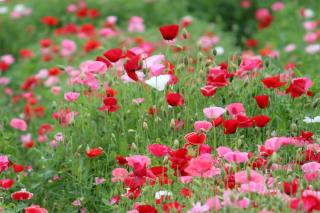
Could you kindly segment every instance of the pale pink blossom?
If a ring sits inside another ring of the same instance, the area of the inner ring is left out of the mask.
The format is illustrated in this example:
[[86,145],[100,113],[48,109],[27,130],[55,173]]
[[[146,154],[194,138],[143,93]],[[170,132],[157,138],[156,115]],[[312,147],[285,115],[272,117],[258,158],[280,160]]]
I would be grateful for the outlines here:
[[27,124],[24,120],[17,118],[15,118],[10,121],[10,126],[14,128],[15,129],[22,131],[26,131],[27,129]]

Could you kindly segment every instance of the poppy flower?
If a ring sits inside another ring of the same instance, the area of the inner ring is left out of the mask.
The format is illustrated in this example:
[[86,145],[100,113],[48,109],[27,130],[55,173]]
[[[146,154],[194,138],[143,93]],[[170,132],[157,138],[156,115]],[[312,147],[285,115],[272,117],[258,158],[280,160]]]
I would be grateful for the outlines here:
[[13,167],[14,171],[18,173],[24,171],[24,166],[17,164],[13,164]]
[[184,100],[180,94],[181,93],[168,93],[166,99],[168,104],[173,107],[176,106],[183,106],[184,104]]
[[105,152],[100,148],[93,148],[87,151],[86,152],[87,157],[92,158],[97,157],[103,154]]
[[33,194],[29,192],[24,189],[20,189],[22,190],[15,192],[11,194],[11,198],[14,200],[30,200],[33,196]]
[[171,40],[175,39],[177,37],[179,30],[179,26],[175,24],[170,24],[172,25],[165,25],[160,27],[159,29],[162,36],[164,40],[170,41]]
[[256,115],[258,116],[254,116],[252,119],[257,127],[265,127],[271,119],[272,118],[267,117],[269,116],[263,115]]
[[274,76],[270,77],[267,77],[261,80],[261,81],[267,89],[268,88],[278,88],[283,86],[286,85],[286,82],[282,82],[280,81],[280,77],[278,76]]
[[288,181],[283,182],[283,189],[286,194],[291,195],[295,195],[299,186],[299,181],[296,179],[294,179],[290,182],[286,182]]
[[110,62],[114,63],[116,62],[121,58],[122,54],[122,50],[119,48],[112,48],[114,49],[110,49],[103,53],[104,57],[106,57]]
[[224,128],[225,130],[224,129],[224,134],[231,134],[235,133],[239,124],[238,120],[234,120],[233,119],[229,120],[225,120],[223,123]]
[[90,52],[100,47],[101,45],[101,43],[99,41],[95,40],[90,40],[85,43],[83,48],[85,52]]
[[308,92],[308,91],[312,85],[312,81],[309,78],[303,77],[299,78],[297,78],[293,79],[289,87],[289,88],[286,89],[286,93],[290,93],[293,98],[297,98]]
[[99,108],[100,111],[104,111],[105,110],[109,112],[109,113],[114,112],[116,112],[120,107],[117,103],[117,99],[114,97],[106,97],[105,99],[104,97],[103,103],[104,101],[104,105],[100,107]]
[[157,209],[150,205],[140,205],[135,209],[139,212],[137,213],[158,213]]
[[258,95],[260,96],[255,96],[255,98],[256,102],[259,107],[259,108],[263,109],[268,107],[269,100],[269,96],[267,95]]
[[56,18],[52,16],[46,16],[44,17],[43,17],[41,21],[42,21],[42,23],[48,26],[56,26],[58,24],[59,20]]
[[206,135],[204,133],[200,133],[192,132],[185,135],[184,139],[186,140],[188,144],[195,145],[199,145],[205,143],[206,139]]
[[124,65],[124,68],[127,74],[132,80],[137,81],[139,80],[138,75],[137,76],[136,71],[140,70],[142,67],[140,61],[140,56],[134,56],[130,58],[129,58]]
[[4,189],[8,189],[12,187],[12,185],[16,182],[14,180],[10,179],[0,179],[0,186]]
[[149,145],[147,149],[148,149],[148,150],[153,156],[158,157],[162,157],[168,154],[170,150],[170,148],[164,145],[160,144],[152,144],[150,145]]
[[209,85],[207,85],[205,86],[200,88],[200,90],[203,96],[208,97],[209,97],[213,96],[216,92],[217,88],[213,86]]
[[33,205],[25,208],[25,213],[48,213],[48,211],[44,208],[43,208],[38,205]]

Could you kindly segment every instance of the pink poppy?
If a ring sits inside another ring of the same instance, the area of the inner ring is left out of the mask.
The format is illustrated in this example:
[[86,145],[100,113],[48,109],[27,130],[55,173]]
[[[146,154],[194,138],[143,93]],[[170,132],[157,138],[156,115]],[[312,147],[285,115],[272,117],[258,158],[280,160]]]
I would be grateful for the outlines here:
[[196,121],[194,124],[195,131],[199,132],[200,131],[205,131],[205,132],[209,131],[212,127],[212,123],[207,121]]
[[226,110],[224,108],[218,107],[207,107],[209,108],[204,108],[203,111],[204,115],[209,119],[215,119],[219,117],[224,114]]
[[112,182],[123,181],[125,181],[123,180],[127,177],[128,173],[126,169],[122,168],[117,168],[113,170],[112,173]]
[[234,117],[238,115],[245,115],[245,109],[242,103],[231,103],[233,104],[228,104],[230,105],[226,106],[226,111],[227,109],[228,113]]
[[16,118],[15,118],[11,120],[10,123],[11,127],[13,127],[15,129],[22,131],[26,131],[27,129],[27,124],[24,120]]
[[235,175],[235,179],[236,183],[245,184],[243,183],[256,182],[254,183],[264,182],[264,176],[253,170],[248,170],[250,171],[241,171],[236,173]]
[[77,100],[80,95],[80,93],[76,92],[67,92],[65,93],[64,94],[64,99],[69,102],[73,102]]
[[150,165],[151,161],[150,162],[150,158],[147,157],[142,155],[136,155],[132,156],[126,157],[126,159],[128,163],[129,166],[134,167],[135,164],[139,164],[141,166],[146,166]]
[[211,155],[209,154],[204,154],[190,160],[187,167],[185,168],[185,172],[186,172],[192,176],[194,177],[198,177],[209,178],[219,175],[221,173],[219,168],[215,168],[214,165],[214,160],[213,160]]
[[301,166],[303,167],[301,167],[304,173],[314,173],[319,171],[320,169],[320,163],[316,162],[313,161],[313,162],[306,163]]
[[148,150],[153,156],[158,157],[162,157],[168,154],[170,150],[170,148],[164,145],[160,144],[152,144],[150,145],[149,145],[147,149],[148,149]]
[[234,151],[230,151],[232,152],[227,152],[224,156],[225,159],[231,163],[244,163],[248,161],[249,160],[248,157],[248,153],[244,152]]

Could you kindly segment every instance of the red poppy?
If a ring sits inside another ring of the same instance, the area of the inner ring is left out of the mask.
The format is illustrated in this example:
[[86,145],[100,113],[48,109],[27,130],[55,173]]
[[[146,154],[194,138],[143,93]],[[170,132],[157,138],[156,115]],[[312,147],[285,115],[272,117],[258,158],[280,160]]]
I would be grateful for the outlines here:
[[14,171],[18,173],[24,171],[24,166],[17,164],[13,164],[13,167]]
[[99,41],[94,40],[90,40],[86,42],[84,46],[85,53],[86,52],[90,52],[100,47],[101,45]]
[[56,18],[52,16],[46,16],[44,17],[43,17],[41,21],[42,21],[42,23],[48,26],[56,26],[58,24],[59,20]]
[[283,182],[283,189],[286,194],[291,195],[295,195],[299,186],[299,181],[296,179],[294,179],[290,182]]
[[195,145],[199,145],[205,143],[206,139],[206,135],[203,133],[199,133],[199,134],[195,132],[190,132],[192,133],[188,133],[184,138],[187,142],[187,144]]
[[92,158],[97,157],[103,154],[105,152],[100,148],[93,148],[91,149],[86,151],[86,153],[87,157]]
[[271,119],[272,118],[267,117],[269,116],[263,115],[256,115],[258,116],[254,116],[252,119],[257,127],[265,127]]
[[9,67],[10,66],[6,63],[2,61],[0,61],[0,71],[3,72],[7,71]]
[[188,188],[183,188],[180,190],[180,194],[185,197],[191,197],[192,195],[192,191]]
[[14,200],[30,200],[33,196],[33,194],[29,192],[24,189],[20,190],[22,191],[18,191],[11,194],[11,198]]
[[137,213],[158,213],[157,209],[150,205],[140,205],[135,209],[139,212]]
[[103,55],[111,62],[115,63],[116,62],[121,58],[122,54],[122,50],[119,48],[113,48],[115,49],[110,49],[105,52],[104,53]]
[[10,179],[0,179],[0,186],[4,189],[8,189],[12,187],[12,185],[16,182],[14,180]]
[[214,127],[216,127],[220,125],[224,122],[224,120],[223,116],[221,116],[217,118],[212,120],[211,122]]
[[100,111],[104,111],[105,110],[109,112],[116,112],[120,107],[117,103],[117,99],[114,97],[106,97],[105,99],[104,97],[103,103],[104,101],[104,105],[100,107],[99,108]]
[[51,39],[48,38],[40,40],[40,45],[42,48],[46,48],[49,47],[52,43]]
[[258,95],[260,96],[255,96],[255,98],[256,102],[259,107],[259,108],[263,109],[268,107],[269,100],[269,96],[267,95]]
[[289,88],[286,89],[286,93],[290,93],[291,97],[296,98],[297,98],[308,92],[308,89],[312,86],[312,82],[309,78],[303,77],[299,78],[293,79],[289,87]]
[[224,134],[231,134],[235,133],[237,129],[239,124],[238,120],[234,120],[232,119],[230,120],[225,120],[223,123],[224,129],[225,127]]
[[261,80],[265,87],[268,88],[278,88],[283,86],[286,85],[286,82],[282,82],[280,81],[280,77],[278,76],[271,76],[273,77],[268,77]]
[[257,46],[258,44],[257,40],[252,38],[250,38],[246,40],[246,45],[248,48],[252,48]]
[[203,96],[207,97],[211,97],[212,96],[216,93],[216,89],[218,89],[216,87],[209,85],[207,85],[201,88],[200,89],[201,92]]
[[159,29],[162,36],[164,40],[172,40],[176,38],[178,34],[179,30],[179,26],[175,24],[170,24],[172,25],[165,25],[160,27]]
[[48,211],[44,208],[42,208],[38,205],[33,205],[29,207],[26,207],[25,209],[25,213],[48,213]]
[[180,94],[181,93],[169,93],[166,98],[167,102],[169,105],[174,107],[175,106],[183,106],[184,104],[184,100]]
[[247,116],[243,115],[239,114],[241,115],[237,115],[236,117],[238,122],[238,127],[241,128],[249,128],[253,126],[254,124],[253,120]]
[[136,71],[140,70],[142,68],[141,65],[140,60],[140,56],[132,56],[134,57],[129,58],[124,65],[124,68],[128,76],[135,81],[138,81],[139,79],[136,73]]

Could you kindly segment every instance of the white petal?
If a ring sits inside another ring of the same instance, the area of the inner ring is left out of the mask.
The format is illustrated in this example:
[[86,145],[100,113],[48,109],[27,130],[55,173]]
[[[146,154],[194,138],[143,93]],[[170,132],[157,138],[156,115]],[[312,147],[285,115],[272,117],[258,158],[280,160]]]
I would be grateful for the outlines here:
[[145,83],[154,88],[160,91],[163,91],[165,88],[167,84],[171,79],[170,75],[166,74],[164,75],[160,75],[156,77],[153,77],[145,81]]

